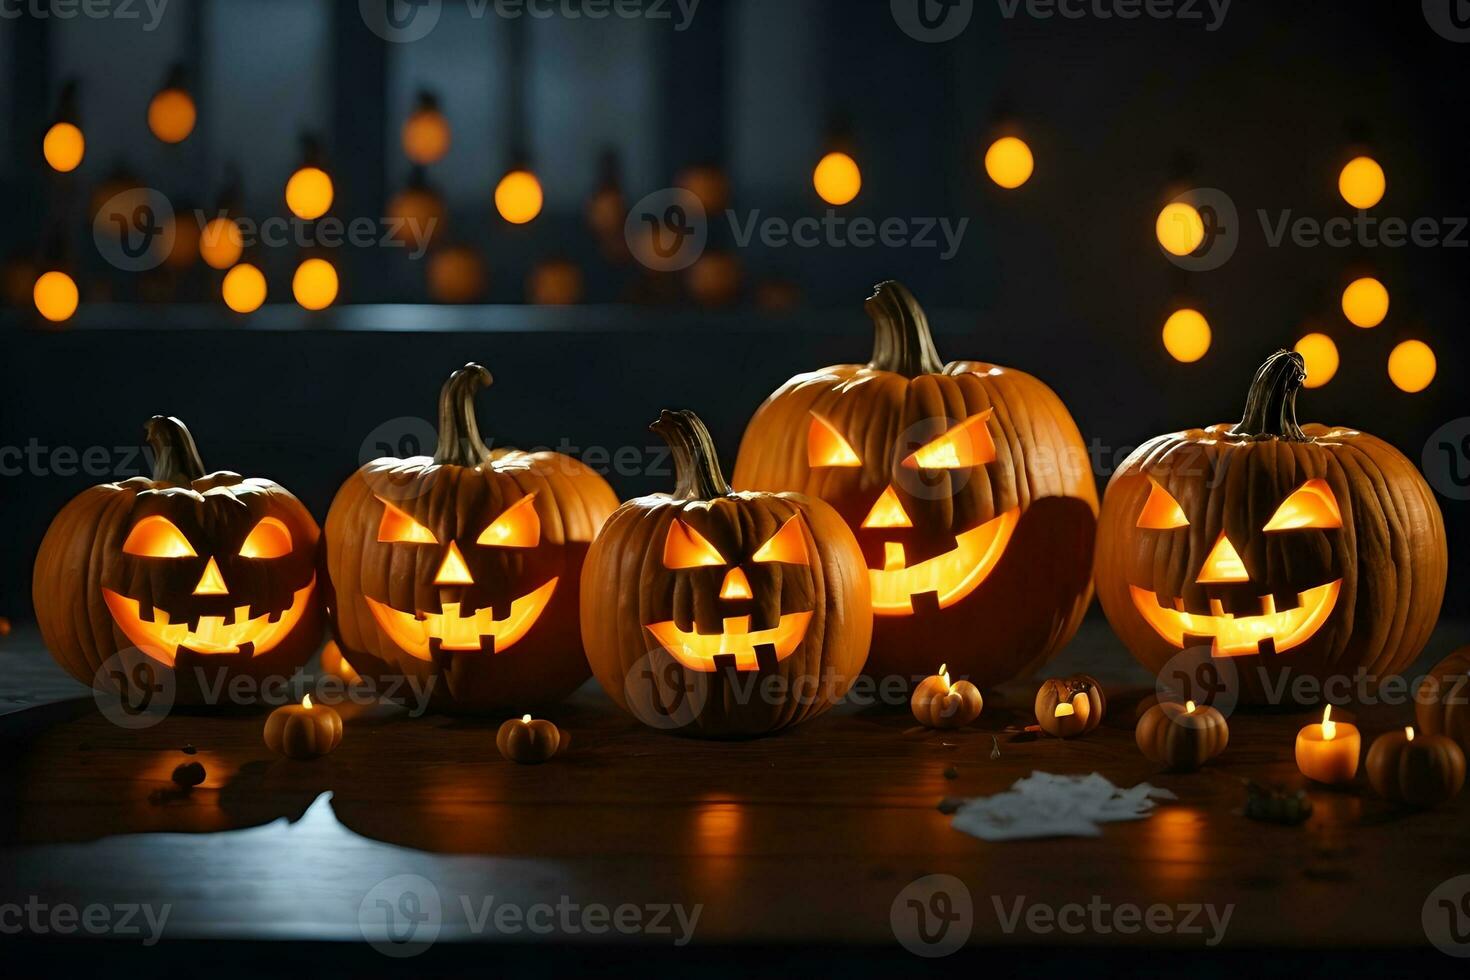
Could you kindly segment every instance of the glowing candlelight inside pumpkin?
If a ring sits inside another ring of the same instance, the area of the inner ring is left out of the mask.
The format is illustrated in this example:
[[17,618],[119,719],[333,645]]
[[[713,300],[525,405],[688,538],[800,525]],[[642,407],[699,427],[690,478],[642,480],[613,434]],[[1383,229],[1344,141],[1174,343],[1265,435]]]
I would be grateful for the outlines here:
[[1339,784],[1349,782],[1356,776],[1361,752],[1361,735],[1356,727],[1348,723],[1332,721],[1332,708],[1329,704],[1324,711],[1322,722],[1304,727],[1298,735],[1295,754],[1299,770],[1311,780],[1328,784]]
[[496,742],[498,750],[507,760],[524,765],[535,765],[548,761],[566,746],[568,739],[552,722],[545,720],[534,720],[528,712],[518,719],[510,719],[503,723],[497,733]]
[[286,705],[275,710],[268,718],[264,732],[265,744],[273,751],[292,759],[303,760],[312,759],[328,754],[340,744],[343,730],[342,720],[336,710],[326,705],[314,705],[308,692],[299,705]]
[[943,664],[936,675],[924,679],[916,688],[911,699],[911,709],[916,719],[925,727],[939,729],[953,729],[969,724],[979,717],[983,709],[983,699],[978,689],[968,681],[951,682],[947,664]]
[[1076,712],[1074,706],[1071,702],[1063,702],[1057,704],[1054,713],[1054,717],[1060,718],[1074,716]]

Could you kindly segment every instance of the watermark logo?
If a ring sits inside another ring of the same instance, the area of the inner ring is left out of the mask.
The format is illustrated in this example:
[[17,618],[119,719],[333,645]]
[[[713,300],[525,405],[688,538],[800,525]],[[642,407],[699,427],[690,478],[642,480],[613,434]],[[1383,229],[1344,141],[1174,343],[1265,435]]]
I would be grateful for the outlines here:
[[434,883],[419,875],[406,874],[391,877],[380,882],[367,892],[359,905],[358,922],[362,936],[372,947],[385,955],[396,958],[409,958],[424,952],[437,940],[442,926],[442,903],[440,894]]
[[149,728],[164,720],[173,706],[176,692],[176,681],[173,671],[164,667],[135,647],[128,647],[109,658],[98,668],[93,681],[93,696],[99,710],[107,719],[120,728],[138,730]]
[[423,39],[436,27],[442,13],[442,0],[359,0],[359,11],[366,26],[379,37],[391,43],[409,43]]
[[1470,42],[1470,0],[1422,0],[1422,7],[1425,19],[1431,28],[1442,37],[1452,42],[1461,43]]
[[1470,500],[1470,417],[1460,417],[1444,424],[1426,440],[1422,458],[1423,472],[1433,488],[1446,498],[1461,501]]
[[167,903],[156,906],[148,903],[90,904],[81,907],[70,903],[50,903],[32,894],[25,901],[0,903],[0,935],[65,936],[80,935],[118,939],[139,939],[144,947],[152,947],[160,941],[173,906]]
[[152,270],[162,264],[173,249],[176,233],[174,209],[166,196],[152,188],[133,188],[115,195],[106,201],[98,211],[93,222],[93,238],[99,253],[105,260],[118,269],[127,272],[142,272]]
[[1221,907],[1210,903],[1154,904],[1146,906],[1126,902],[1113,903],[1095,894],[1086,904],[1078,902],[1055,905],[1039,902],[1028,902],[1026,896],[1018,896],[1009,904],[999,896],[992,896],[992,904],[1001,929],[1007,936],[1023,930],[1035,936],[1049,936],[1054,934],[1103,936],[1148,934],[1158,936],[1168,935],[1200,937],[1206,947],[1217,947],[1224,939],[1235,910],[1234,903]]
[[973,903],[970,891],[963,881],[951,875],[937,874],[920,878],[907,885],[895,898],[890,909],[890,922],[895,938],[909,952],[925,958],[936,958],[953,954],[967,943],[973,927]]
[[1435,947],[1447,955],[1458,958],[1470,958],[1470,875],[1460,875],[1444,882],[1431,892],[1422,908],[1422,920],[1426,936]]
[[1203,225],[1203,239],[1194,251],[1182,256],[1163,250],[1166,257],[1177,266],[1191,272],[1210,271],[1221,268],[1234,254],[1239,244],[1240,232],[1238,211],[1231,197],[1219,188],[1197,188],[1183,193],[1169,202],[1188,205],[1194,209]]
[[630,712],[647,726],[661,730],[670,731],[683,729],[696,723],[709,699],[709,674],[686,670],[668,655],[650,653],[639,659],[625,677],[624,688],[625,702]]
[[968,26],[974,14],[974,0],[889,0],[893,19],[906,34],[915,40],[926,43],[943,43],[958,37]]
[[1159,671],[1156,680],[1156,694],[1159,701],[1182,704],[1192,701],[1200,705],[1213,707],[1226,717],[1232,713],[1239,700],[1240,682],[1238,671],[1230,658],[1216,658],[1211,644],[1198,644],[1185,649],[1169,659]]
[[1022,13],[1031,19],[1046,20],[1059,17],[1066,20],[1135,20],[1141,18],[1203,23],[1206,33],[1213,33],[1222,27],[1228,13],[1232,0],[996,0],[1003,19],[1012,20]]
[[158,28],[170,0],[22,0],[0,0],[0,20],[16,20],[26,16],[39,20],[53,19],[67,21],[81,17],[92,20],[144,21],[140,28],[145,32],[153,32]]
[[708,217],[699,198],[690,191],[680,188],[667,188],[647,195],[631,208],[625,222],[625,239],[630,251],[639,262],[650,270],[660,272],[676,272],[692,266],[704,253],[709,237]]

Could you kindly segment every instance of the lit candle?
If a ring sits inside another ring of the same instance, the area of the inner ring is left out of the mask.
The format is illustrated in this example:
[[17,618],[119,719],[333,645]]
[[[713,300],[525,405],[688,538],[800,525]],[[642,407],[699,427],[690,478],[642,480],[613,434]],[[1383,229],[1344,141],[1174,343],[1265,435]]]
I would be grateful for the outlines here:
[[966,679],[951,683],[946,664],[942,665],[938,674],[924,679],[916,688],[911,699],[911,709],[916,719],[925,727],[937,729],[953,729],[969,724],[979,717],[983,709],[983,699],[978,689]]
[[1305,776],[1320,783],[1339,784],[1353,781],[1358,768],[1361,751],[1361,736],[1357,728],[1350,724],[1331,721],[1331,705],[1324,710],[1322,723],[1305,726],[1298,734],[1295,752],[1298,768]]
[[1416,807],[1432,807],[1459,795],[1465,781],[1466,763],[1465,755],[1457,743],[1443,735],[1417,735],[1413,726],[1387,733],[1374,740],[1367,757],[1367,770],[1370,783],[1379,795],[1389,801]]
[[307,693],[300,705],[287,705],[274,710],[267,720],[264,732],[265,745],[273,751],[292,759],[303,760],[316,758],[332,752],[341,743],[343,727],[340,715],[330,706],[314,705]]
[[499,729],[496,740],[497,747],[506,760],[525,765],[536,765],[549,760],[567,745],[568,739],[552,722],[545,720],[534,720],[530,714],[525,714],[522,718],[507,720]]

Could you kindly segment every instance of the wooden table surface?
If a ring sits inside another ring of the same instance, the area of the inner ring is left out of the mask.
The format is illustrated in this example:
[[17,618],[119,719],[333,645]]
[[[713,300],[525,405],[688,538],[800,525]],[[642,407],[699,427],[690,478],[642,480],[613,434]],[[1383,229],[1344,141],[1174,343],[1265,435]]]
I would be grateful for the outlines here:
[[[495,721],[409,716],[396,709],[345,709],[346,737],[336,754],[307,763],[278,760],[261,743],[262,715],[171,715],[153,727],[131,732],[112,725],[40,655],[35,634],[22,630],[0,642],[8,674],[0,698],[12,711],[0,718],[8,764],[0,781],[0,904],[38,897],[46,903],[169,905],[166,938],[358,939],[360,911],[397,875],[418,875],[432,883],[443,907],[440,938],[618,940],[620,936],[554,928],[546,937],[479,927],[483,903],[700,907],[692,944],[800,943],[896,945],[890,911],[905,886],[928,874],[953,874],[965,883],[973,906],[972,944],[1203,946],[1212,932],[1130,935],[1089,924],[1077,933],[1004,927],[1017,905],[1233,906],[1221,947],[1427,947],[1421,911],[1436,885],[1470,871],[1470,793],[1435,811],[1402,814],[1375,800],[1363,782],[1343,791],[1313,788],[1314,818],[1296,829],[1249,821],[1239,814],[1246,779],[1300,786],[1292,758],[1294,735],[1313,713],[1234,714],[1228,753],[1198,775],[1160,774],[1132,744],[1133,707],[1149,685],[1101,622],[1091,619],[1055,670],[1087,669],[1105,676],[1112,702],[1104,728],[1080,740],[1015,740],[1004,728],[1028,723],[1032,685],[1013,685],[991,694],[975,729],[943,734],[914,731],[907,713],[841,710],[781,736],[746,742],[701,742],[656,733],[619,714],[595,688],[584,688],[551,716],[574,736],[570,753],[543,767],[514,767],[495,752]],[[1106,825],[1100,838],[986,843],[952,828],[939,800],[999,792],[1032,772],[1101,773],[1122,787],[1148,780],[1180,797],[1144,821]],[[1409,707],[1365,707],[1357,713],[1366,738],[1409,721]],[[1470,638],[1470,624],[1444,624],[1418,670]],[[172,769],[190,758],[203,763],[209,777],[190,794],[172,789]],[[674,934],[635,935],[633,942],[672,945]]]

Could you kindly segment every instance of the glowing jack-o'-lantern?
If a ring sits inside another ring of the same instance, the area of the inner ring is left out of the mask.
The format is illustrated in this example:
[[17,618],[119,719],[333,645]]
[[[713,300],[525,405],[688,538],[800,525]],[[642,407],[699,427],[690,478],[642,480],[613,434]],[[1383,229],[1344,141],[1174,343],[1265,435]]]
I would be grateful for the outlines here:
[[379,459],[366,464],[343,485],[330,508],[326,526],[326,561],[333,592],[333,626],[345,660],[363,677],[382,681],[402,677],[434,682],[433,703],[446,710],[480,710],[545,703],[563,697],[588,677],[577,620],[578,584],[584,555],[598,527],[617,505],[615,493],[595,471],[559,453],[489,449],[479,435],[473,395],[492,380],[484,367],[472,364],[454,373],[440,393],[438,446],[433,456]]
[[311,657],[321,636],[321,617],[315,589],[317,526],[299,500],[275,483],[227,472],[206,473],[189,431],[178,419],[154,417],[145,429],[155,459],[152,479],[139,477],[88,489],[66,506],[49,527],[36,561],[32,588],[38,622],[48,648],[73,677],[90,685],[109,674],[99,669],[119,652],[136,648],[156,670],[174,670],[174,699],[182,703],[204,701],[203,692],[236,676],[287,676]]
[[1096,490],[1085,446],[1065,406],[1045,384],[1023,373],[977,361],[941,362],[923,311],[905,287],[893,282],[881,284],[866,305],[875,327],[874,357],[867,365],[839,365],[795,377],[765,401],[746,430],[735,472],[736,487],[768,491],[797,490],[831,503],[854,530],[866,559],[876,621],[869,673],[919,679],[939,656],[980,687],[1001,683],[1042,663],[1071,639],[1091,598],[1090,574],[1097,508]]
[[796,494],[736,493],[725,483],[707,429],[693,412],[665,412],[652,428],[672,446],[676,469],[676,491],[628,501],[607,521],[590,551],[582,583],[583,632],[594,674],[612,699],[645,721],[653,721],[641,707],[675,695],[682,700],[657,721],[663,727],[711,737],[762,734],[816,716],[843,696],[864,667],[872,626],[867,580],[857,543],[838,515],[827,504]]
[[1160,436],[1142,445],[1111,479],[1101,514],[1096,575],[1099,595],[1110,622],[1137,659],[1156,673],[1183,649],[1201,648],[1210,658],[1232,662],[1242,701],[1262,703],[1283,675],[1320,678],[1366,670],[1374,683],[1406,666],[1418,655],[1435,623],[1445,588],[1447,563],[1444,525],[1432,492],[1413,464],[1379,438],[1349,429],[1296,423],[1295,399],[1306,373],[1300,354],[1284,350],[1272,356],[1255,376],[1242,421]]

